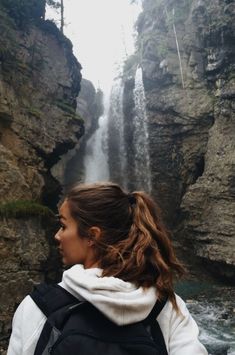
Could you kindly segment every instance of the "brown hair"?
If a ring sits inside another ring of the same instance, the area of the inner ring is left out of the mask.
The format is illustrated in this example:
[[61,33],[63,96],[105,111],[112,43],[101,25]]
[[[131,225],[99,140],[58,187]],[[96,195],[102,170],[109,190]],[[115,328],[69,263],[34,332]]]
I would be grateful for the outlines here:
[[173,289],[173,275],[176,274],[180,275],[184,273],[184,269],[175,256],[171,242],[169,238],[169,233],[162,222],[159,208],[149,196],[145,192],[136,191],[131,194],[124,192],[119,185],[112,183],[98,183],[100,184],[78,185],[72,188],[66,196],[72,217],[78,221],[78,228],[79,234],[83,237],[91,237],[88,230],[95,225],[101,229],[101,237],[94,240],[99,267],[103,269],[103,276],[112,276],[120,278],[125,281],[132,282],[139,286],[147,287],[156,286],[159,298],[169,297],[175,309],[178,309]]

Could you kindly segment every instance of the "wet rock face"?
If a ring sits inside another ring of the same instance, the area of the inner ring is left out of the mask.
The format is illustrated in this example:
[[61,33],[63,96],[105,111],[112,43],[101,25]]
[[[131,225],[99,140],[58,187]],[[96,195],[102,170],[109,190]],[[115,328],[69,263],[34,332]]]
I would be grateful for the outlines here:
[[234,4],[230,1],[178,1],[144,0],[143,5],[143,12],[137,21],[140,62],[143,70],[149,131],[153,194],[162,207],[165,220],[170,227],[174,229],[177,237],[176,244],[184,259],[190,264],[205,261],[206,269],[215,270],[216,276],[232,279],[235,269],[235,259],[232,253],[235,246],[235,207],[234,184],[235,151],[234,96],[235,79],[234,64],[234,44],[235,31]]
[[92,83],[88,80],[82,78],[81,84],[81,88],[77,102],[77,113],[84,117],[85,123],[86,137],[88,137],[97,129],[98,125],[98,119],[103,113],[104,108],[103,107],[103,94],[100,89],[96,90]]
[[[1,313],[0,330],[2,338],[7,337],[10,332],[11,328],[12,315],[17,306],[25,295],[31,291],[34,283],[40,282],[44,280],[44,274],[42,268],[42,262],[45,261],[49,253],[49,249],[45,234],[40,222],[38,219],[24,220],[1,220],[0,235],[0,262],[1,270],[0,275],[1,291],[0,295],[1,309]],[[7,344],[6,340],[5,347]]]
[[0,329],[1,337],[0,348],[2,352],[1,344],[6,348],[8,341],[8,337],[11,330],[12,316],[16,308],[24,297],[30,292],[35,284],[46,281],[56,280],[61,270],[58,258],[53,247],[53,237],[52,228],[48,226],[53,225],[52,221],[46,219],[38,216],[38,217],[22,219],[1,219],[0,232],[0,282],[1,286],[0,299],[1,308],[0,309],[1,314],[0,319]]
[[[205,170],[203,174],[194,185],[190,186],[183,198],[181,205],[182,215],[184,215],[182,232],[188,245],[192,246],[193,253],[203,259],[208,267],[216,276],[233,280],[235,269],[234,253],[235,211],[234,177],[235,171],[235,132],[233,119],[234,111],[231,106],[231,102],[222,102],[215,109],[215,122],[209,133],[208,145],[205,157]],[[222,114],[226,107],[230,107],[230,112],[229,116]]]
[[84,124],[85,134],[79,141],[74,148],[70,150],[67,154],[63,155],[60,160],[52,169],[52,175],[66,188],[79,181],[84,181],[84,160],[86,145],[87,140],[88,140],[98,127],[98,121],[99,117],[103,114],[103,92],[99,89],[96,90],[92,83],[85,79],[81,79],[81,89],[78,96],[77,101],[77,106],[76,113],[84,119]]
[[[24,28],[18,26],[14,19],[9,17],[1,4],[0,5],[0,161],[0,188],[1,204],[17,200],[30,200],[45,204],[54,209],[59,198],[60,184],[51,174],[51,169],[63,154],[76,145],[77,141],[84,131],[82,120],[75,114],[76,108],[76,101],[80,88],[81,75],[80,71],[81,67],[72,53],[72,45],[59,31],[54,24],[40,19],[36,26],[32,23]],[[21,219],[8,218],[1,214],[0,239],[0,266],[1,296],[0,323],[1,341],[6,339],[11,326],[11,319],[16,306],[32,288],[34,283],[46,280],[56,280],[56,270],[60,267],[51,240],[55,231],[52,221],[45,222],[45,217]]]
[[[0,47],[10,48],[14,53],[14,58],[6,54],[1,58],[0,87],[0,145],[11,153],[14,160],[14,168],[11,175],[17,170],[17,175],[21,176],[19,182],[22,186],[23,191],[28,190],[27,197],[33,199],[41,197],[44,181],[43,176],[50,175],[49,168],[54,165],[61,155],[74,146],[79,138],[83,133],[82,123],[75,117],[76,100],[80,87],[81,76],[80,72],[81,66],[73,56],[70,42],[62,36],[53,24],[43,23],[38,27],[29,27],[26,32],[21,31],[4,17],[2,9],[0,14],[8,31],[11,35],[3,37],[0,42]],[[14,187],[14,181],[8,180],[8,192],[4,186],[4,199],[9,199]],[[10,168],[9,156],[4,164]],[[15,194],[15,199],[23,197],[19,194]],[[11,42],[14,37],[14,43]]]

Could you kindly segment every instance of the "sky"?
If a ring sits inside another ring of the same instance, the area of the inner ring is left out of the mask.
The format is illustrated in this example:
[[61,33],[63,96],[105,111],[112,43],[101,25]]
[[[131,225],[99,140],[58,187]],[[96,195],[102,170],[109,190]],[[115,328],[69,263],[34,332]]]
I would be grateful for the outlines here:
[[[134,51],[134,24],[141,9],[140,5],[130,4],[130,0],[64,0],[65,14],[65,24],[64,33],[73,42],[73,50],[75,55],[82,66],[82,76],[92,82],[96,88],[100,87],[105,92],[110,86],[113,78],[121,60]],[[47,10],[47,18],[56,18],[55,12]]]

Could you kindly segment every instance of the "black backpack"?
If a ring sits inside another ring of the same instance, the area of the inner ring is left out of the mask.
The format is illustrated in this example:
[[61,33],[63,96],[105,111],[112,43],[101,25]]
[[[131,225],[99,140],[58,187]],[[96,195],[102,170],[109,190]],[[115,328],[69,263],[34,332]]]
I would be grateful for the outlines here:
[[37,305],[47,317],[47,319],[37,343],[34,355],[95,355],[168,355],[161,330],[156,320],[157,315],[160,313],[167,300],[160,302],[158,300],[147,318],[143,321],[128,325],[122,326],[117,325],[104,316],[101,312],[88,302],[81,302],[64,289],[58,285],[39,284],[30,295]]

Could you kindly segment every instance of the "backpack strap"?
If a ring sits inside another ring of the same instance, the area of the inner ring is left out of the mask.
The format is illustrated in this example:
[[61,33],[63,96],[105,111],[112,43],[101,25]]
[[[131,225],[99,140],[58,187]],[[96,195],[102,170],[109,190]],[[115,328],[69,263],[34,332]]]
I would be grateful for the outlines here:
[[157,317],[160,313],[164,307],[167,302],[168,298],[164,298],[163,300],[157,300],[154,306],[148,316],[143,321],[143,322],[145,325],[149,325],[154,321],[155,321]]
[[37,343],[35,350],[34,355],[38,355],[47,354],[50,348],[55,342],[58,338],[60,334],[60,330],[70,313],[78,306],[84,303],[80,301],[59,285],[55,284],[49,284],[43,283],[34,287],[34,289],[31,293],[30,296],[47,318]]
[[43,313],[48,317],[53,313],[59,309],[65,306],[70,305],[75,305],[81,302],[62,287],[56,284],[49,285],[45,283],[43,283],[34,287],[34,290],[30,294],[30,296]]
[[159,324],[156,319],[164,307],[168,300],[168,298],[167,297],[162,300],[157,300],[149,315],[147,317],[143,322],[145,326],[150,326],[150,333],[154,342],[159,345],[160,345],[162,355],[168,355],[168,354],[164,338],[160,327]]

